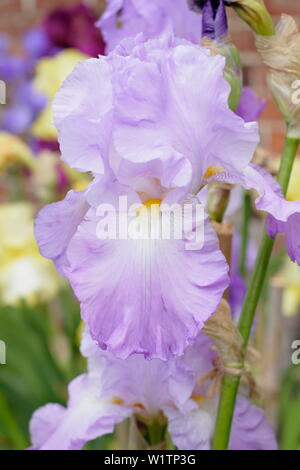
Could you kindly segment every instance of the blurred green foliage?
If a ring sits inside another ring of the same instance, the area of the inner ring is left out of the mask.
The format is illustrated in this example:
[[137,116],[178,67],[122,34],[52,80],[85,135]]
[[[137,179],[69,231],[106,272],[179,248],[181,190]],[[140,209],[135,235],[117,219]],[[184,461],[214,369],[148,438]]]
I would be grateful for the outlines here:
[[0,366],[0,449],[23,449],[29,445],[28,424],[31,416],[35,409],[49,402],[56,402],[65,404],[67,396],[67,385],[70,380],[85,371],[85,361],[79,353],[80,324],[79,307],[70,290],[66,288],[51,304],[30,307],[24,303],[18,307],[4,306],[0,307],[0,339],[6,343],[6,364]]
[[285,375],[283,379],[280,391],[279,407],[280,439],[280,448],[284,450],[300,450],[300,365],[292,365]]

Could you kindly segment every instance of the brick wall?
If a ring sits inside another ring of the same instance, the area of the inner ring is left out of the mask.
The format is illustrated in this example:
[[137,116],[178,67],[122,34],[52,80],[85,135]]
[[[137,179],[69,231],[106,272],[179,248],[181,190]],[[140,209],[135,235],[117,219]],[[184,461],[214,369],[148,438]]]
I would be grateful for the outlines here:
[[[79,3],[79,0],[0,0],[0,32],[9,33],[15,41],[16,45],[22,33],[29,27],[38,23],[48,12],[56,7],[67,6],[71,6]],[[85,3],[90,5],[97,11],[101,12],[104,6],[105,0],[85,0]]]
[[[266,70],[264,65],[262,65],[259,57],[255,49],[254,38],[250,28],[235,15],[233,11],[229,13],[229,22],[232,40],[238,46],[241,51],[241,56],[244,67],[244,80],[246,84],[252,86],[260,97],[268,97],[267,105],[260,122],[261,128],[261,140],[263,145],[274,154],[280,153],[283,146],[285,126],[275,104],[268,91],[266,84]],[[292,15],[296,20],[300,28],[300,0],[264,0],[276,23],[283,12]]]
[[[246,84],[251,85],[261,97],[265,96],[269,99],[266,108],[261,120],[261,139],[264,146],[273,153],[280,153],[283,145],[283,139],[284,125],[280,115],[268,92],[266,85],[266,74],[265,67],[261,65],[260,60],[255,50],[253,35],[248,26],[241,21],[232,11],[229,15],[230,30],[233,42],[238,46],[241,51],[242,61],[245,67],[244,77]],[[66,5],[72,5],[78,3],[78,0],[0,0],[0,32],[4,32],[10,34],[14,42],[16,49],[20,43],[20,35],[31,25],[38,24],[42,17],[50,10],[57,6]],[[267,5],[276,22],[282,12],[294,15],[300,27],[300,0],[265,0]],[[100,12],[103,7],[104,0],[85,0],[91,5]]]

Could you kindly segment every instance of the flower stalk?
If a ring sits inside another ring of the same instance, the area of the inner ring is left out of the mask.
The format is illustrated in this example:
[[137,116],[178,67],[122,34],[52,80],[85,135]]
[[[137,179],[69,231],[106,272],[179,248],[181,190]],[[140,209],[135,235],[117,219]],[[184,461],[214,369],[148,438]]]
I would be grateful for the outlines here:
[[[263,287],[271,255],[274,243],[274,241],[265,233],[262,239],[256,262],[242,310],[239,325],[239,330],[243,339],[244,352],[246,350],[257,306]],[[213,443],[213,449],[218,450],[227,450],[229,442],[231,426],[234,410],[235,402],[240,380],[240,376],[225,375],[222,385]],[[289,137],[287,132],[283,154],[277,180],[281,186],[283,194],[286,194],[294,161],[300,141],[299,139]]]
[[247,252],[249,237],[249,230],[251,210],[251,196],[249,191],[245,191],[244,193],[242,213],[241,236],[240,260],[239,263],[239,271],[241,276],[244,277],[246,276],[247,266]]

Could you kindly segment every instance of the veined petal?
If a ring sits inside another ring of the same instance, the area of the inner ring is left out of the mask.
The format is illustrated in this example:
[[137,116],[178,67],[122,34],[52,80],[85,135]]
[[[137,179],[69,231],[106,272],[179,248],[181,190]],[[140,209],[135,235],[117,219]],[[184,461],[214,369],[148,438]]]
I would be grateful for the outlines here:
[[[223,76],[225,60],[221,55],[211,56],[208,50],[187,44],[174,39],[165,37],[159,40],[152,40],[140,45],[138,38],[129,45],[127,52],[124,52],[126,44],[120,46],[118,54],[113,54],[111,60],[113,70],[118,66],[118,74],[114,83],[116,97],[113,136],[114,146],[111,161],[116,174],[125,182],[132,184],[132,179],[143,172],[160,178],[162,186],[168,187],[189,185],[191,193],[200,187],[206,169],[210,166],[226,164],[227,169],[240,172],[250,161],[258,141],[258,128],[256,123],[246,123],[229,109],[228,102],[230,87]],[[174,182],[174,170],[180,175]]]
[[[140,355],[133,355],[125,360],[119,359],[110,352],[101,350],[96,343],[91,337],[87,327],[85,328],[81,346],[81,352],[88,357],[89,371],[90,376],[96,377],[99,373],[99,360],[105,359],[107,363],[105,375],[105,380],[107,384],[104,395],[108,397],[111,396],[111,391],[114,387],[114,394],[118,396],[128,405],[134,406],[139,403],[150,416],[154,416],[162,410],[171,406],[181,409],[192,393],[194,385],[195,377],[193,372],[183,361],[178,358],[173,358],[168,361],[162,361],[158,359],[146,360]],[[119,377],[118,390],[114,384],[115,377]]]
[[214,428],[214,418],[213,414],[206,410],[199,408],[197,404],[190,401],[190,407],[191,409],[184,412],[180,412],[176,410],[168,410],[167,414],[169,422],[168,425],[168,429],[173,442],[181,450],[210,450],[210,443]]
[[224,257],[220,251],[218,241],[206,217],[204,228],[204,244],[201,249],[188,251],[183,240],[144,239],[134,240],[102,240],[96,237],[96,223],[88,221],[82,223],[80,229],[72,239],[67,251],[67,256],[70,267],[68,276],[75,293],[80,301],[82,317],[88,323],[92,336],[103,349],[107,348],[119,357],[124,359],[134,353],[139,353],[151,358],[167,359],[173,355],[180,355],[195,337],[205,321],[215,311],[228,284],[228,267]]
[[103,58],[85,60],[78,64],[71,75],[67,78],[56,96],[53,108],[55,124],[59,132],[59,139],[63,160],[75,169],[82,171],[92,171],[96,173],[103,173],[104,162],[107,158],[108,149],[110,144],[110,137],[112,121],[112,88],[110,64]]

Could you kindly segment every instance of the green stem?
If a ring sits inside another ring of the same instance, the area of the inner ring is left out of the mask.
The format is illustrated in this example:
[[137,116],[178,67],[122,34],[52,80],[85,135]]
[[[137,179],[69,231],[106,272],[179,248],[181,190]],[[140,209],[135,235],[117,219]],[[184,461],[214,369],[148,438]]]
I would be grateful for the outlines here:
[[[273,247],[274,241],[265,233],[262,239],[249,287],[243,306],[239,323],[239,327],[243,340],[245,350],[247,346],[258,302],[261,294]],[[223,380],[220,397],[213,444],[213,449],[218,450],[226,450],[229,442],[231,426],[235,402],[240,380],[240,377],[235,377],[227,375]],[[281,186],[284,196],[287,191],[293,164],[300,141],[299,139],[291,138],[286,135],[284,150],[278,175],[278,181]]]
[[152,424],[148,425],[148,440],[151,446],[155,446],[159,444],[163,441],[164,441],[166,432],[166,426],[161,424],[156,421],[155,420]]
[[245,277],[247,268],[246,269],[247,255],[247,251],[249,235],[249,230],[251,210],[251,196],[249,192],[245,191],[244,195],[243,208],[242,216],[241,237],[240,260],[239,266],[239,270],[242,277]]

